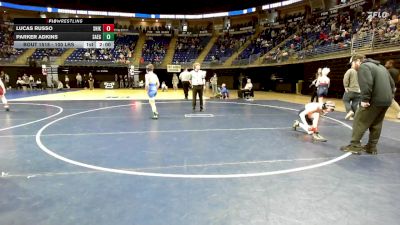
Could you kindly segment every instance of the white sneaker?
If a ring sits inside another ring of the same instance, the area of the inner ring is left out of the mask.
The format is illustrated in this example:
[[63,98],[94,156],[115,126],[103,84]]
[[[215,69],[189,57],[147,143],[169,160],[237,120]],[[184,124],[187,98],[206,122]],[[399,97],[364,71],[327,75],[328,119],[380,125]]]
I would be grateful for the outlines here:
[[352,111],[350,111],[346,114],[345,119],[347,120],[351,119],[350,118],[354,116],[354,112]]
[[295,130],[299,127],[299,122],[300,121],[296,120],[295,121],[292,127],[293,127],[294,131]]

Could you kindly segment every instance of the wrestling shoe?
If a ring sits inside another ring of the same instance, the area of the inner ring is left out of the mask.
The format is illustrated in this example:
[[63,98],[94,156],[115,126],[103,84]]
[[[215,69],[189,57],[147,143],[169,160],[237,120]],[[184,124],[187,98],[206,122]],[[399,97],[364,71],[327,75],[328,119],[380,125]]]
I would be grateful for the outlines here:
[[159,116],[158,112],[153,112],[153,116],[152,119],[158,119],[158,114]]
[[349,144],[351,145],[343,146],[339,149],[344,152],[351,152],[351,153],[360,155],[363,150],[363,147],[361,146],[355,145]]
[[372,146],[368,144],[366,144],[366,145],[362,147],[362,150],[368,154],[375,155],[377,155],[377,150],[376,146]]
[[326,139],[318,133],[314,133],[312,136],[314,141],[325,142],[328,140]]
[[295,120],[293,126],[292,125],[293,129],[294,130],[296,131],[299,126],[299,121],[297,120]]

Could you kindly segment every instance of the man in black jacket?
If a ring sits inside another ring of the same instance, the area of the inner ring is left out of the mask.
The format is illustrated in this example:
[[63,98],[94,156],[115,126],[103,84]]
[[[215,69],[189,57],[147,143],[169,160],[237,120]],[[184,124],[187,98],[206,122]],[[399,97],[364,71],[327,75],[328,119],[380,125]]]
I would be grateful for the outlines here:
[[[355,55],[351,58],[351,62],[355,62],[356,66],[355,67],[358,72],[358,79],[361,92],[361,101],[360,106],[355,115],[353,126],[352,138],[350,144],[340,148],[342,151],[356,153],[354,154],[359,154],[364,151],[370,154],[377,154],[377,150],[376,146],[379,140],[382,128],[382,124],[387,110],[391,104],[395,88],[394,83],[387,69],[378,61],[367,58],[363,55]],[[363,148],[361,145],[361,139],[368,128],[370,132],[368,142]]]

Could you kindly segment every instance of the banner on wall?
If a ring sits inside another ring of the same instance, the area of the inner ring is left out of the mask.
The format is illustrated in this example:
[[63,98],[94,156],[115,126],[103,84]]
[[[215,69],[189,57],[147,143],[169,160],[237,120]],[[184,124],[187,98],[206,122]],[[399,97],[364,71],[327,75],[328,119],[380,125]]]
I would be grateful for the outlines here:
[[181,71],[181,65],[167,65],[167,72],[176,73],[182,72]]

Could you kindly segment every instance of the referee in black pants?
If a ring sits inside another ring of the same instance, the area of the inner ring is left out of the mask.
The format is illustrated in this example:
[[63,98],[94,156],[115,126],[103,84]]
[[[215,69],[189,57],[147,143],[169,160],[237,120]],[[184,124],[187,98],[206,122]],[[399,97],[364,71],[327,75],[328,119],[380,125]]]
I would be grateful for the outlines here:
[[186,101],[188,99],[188,95],[190,83],[190,79],[191,75],[189,71],[188,72],[188,68],[184,68],[186,69],[184,71],[180,73],[179,78],[181,80],[182,84],[185,97]]
[[200,112],[204,111],[203,104],[203,92],[205,87],[205,83],[206,71],[204,71],[200,70],[200,63],[194,63],[193,65],[193,69],[190,73],[190,77],[189,81],[192,86],[192,92],[193,96],[192,101],[192,105],[193,111],[195,111],[197,94],[199,95],[200,103]]

